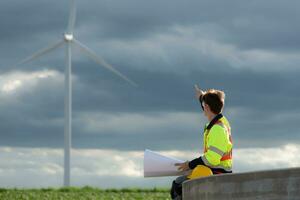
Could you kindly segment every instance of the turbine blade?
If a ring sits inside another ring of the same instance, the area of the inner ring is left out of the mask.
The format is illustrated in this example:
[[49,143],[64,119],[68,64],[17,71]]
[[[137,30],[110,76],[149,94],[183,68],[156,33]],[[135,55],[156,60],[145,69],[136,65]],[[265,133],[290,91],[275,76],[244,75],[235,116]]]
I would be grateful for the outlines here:
[[49,46],[36,52],[30,56],[28,57],[16,64],[16,66],[19,65],[27,63],[39,57],[40,57],[45,54],[57,48],[63,44],[64,42],[64,40],[61,40],[57,42],[53,44],[52,44]]
[[94,52],[84,45],[77,40],[74,39],[74,45],[75,43],[77,47],[89,57],[95,61],[98,64],[106,68],[124,80],[128,82],[134,86],[136,87],[138,86],[135,82],[131,80],[114,68],[103,59],[102,58],[97,56]]
[[73,34],[74,26],[75,26],[76,14],[76,7],[75,0],[69,0],[71,1],[70,4],[70,13],[69,17],[68,28],[67,30],[68,34]]

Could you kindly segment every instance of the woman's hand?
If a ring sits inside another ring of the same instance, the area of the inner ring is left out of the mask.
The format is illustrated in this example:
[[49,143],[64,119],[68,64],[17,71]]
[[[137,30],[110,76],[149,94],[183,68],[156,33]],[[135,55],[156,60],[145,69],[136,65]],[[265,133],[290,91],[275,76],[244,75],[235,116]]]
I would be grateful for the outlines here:
[[195,89],[195,96],[198,101],[200,97],[201,96],[204,94],[204,91],[199,88],[197,84],[194,85]]
[[175,163],[175,166],[178,166],[178,170],[181,171],[185,171],[190,170],[189,165],[189,161],[187,161],[183,163]]

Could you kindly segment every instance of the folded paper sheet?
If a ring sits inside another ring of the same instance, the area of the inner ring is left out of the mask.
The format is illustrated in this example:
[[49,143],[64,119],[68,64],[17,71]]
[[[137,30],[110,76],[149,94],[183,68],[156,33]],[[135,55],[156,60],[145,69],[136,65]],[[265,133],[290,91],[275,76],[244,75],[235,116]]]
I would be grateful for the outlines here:
[[183,173],[185,172],[178,171],[177,167],[173,164],[178,163],[183,163],[184,161],[162,155],[156,152],[146,149],[144,153],[144,177],[152,177],[171,176],[176,176],[185,174]]

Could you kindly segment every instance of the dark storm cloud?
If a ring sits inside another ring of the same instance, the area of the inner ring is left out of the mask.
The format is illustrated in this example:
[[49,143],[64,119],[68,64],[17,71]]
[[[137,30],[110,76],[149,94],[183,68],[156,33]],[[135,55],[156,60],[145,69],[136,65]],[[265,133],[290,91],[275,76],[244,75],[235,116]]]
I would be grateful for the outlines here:
[[[219,88],[225,90],[227,96],[226,109],[228,117],[232,120],[237,146],[262,146],[287,143],[299,138],[296,120],[298,110],[299,91],[298,68],[290,69],[289,65],[298,66],[297,62],[287,62],[282,65],[282,70],[272,70],[272,62],[263,63],[258,66],[235,67],[230,63],[189,46],[194,40],[173,28],[178,26],[183,31],[191,31],[205,41],[211,40],[218,44],[227,44],[233,46],[238,53],[253,49],[266,50],[270,53],[277,52],[298,54],[299,48],[298,1],[292,1],[251,1],[247,2],[235,1],[151,1],[143,2],[135,0],[125,1],[78,1],[78,19],[75,32],[81,40],[114,65],[119,70],[138,83],[140,87],[134,88],[87,59],[75,50],[73,72],[77,79],[74,83],[73,104],[74,120],[74,146],[84,148],[142,149],[148,146],[157,149],[178,149],[197,148],[200,142],[193,140],[198,136],[204,122],[196,128],[190,128],[182,124],[174,124],[167,127],[153,127],[148,130],[130,132],[113,130],[104,132],[84,129],[85,122],[80,117],[84,112],[97,113],[106,113],[116,115],[120,113],[137,113],[144,115],[159,113],[190,112],[200,112],[198,103],[193,97],[193,85],[198,82],[202,88]],[[14,69],[30,72],[46,68],[64,72],[63,48],[33,63],[11,68],[13,64],[37,50],[61,38],[66,26],[68,17],[67,2],[37,1],[28,1],[22,3],[15,1],[4,1],[0,2],[1,45],[0,49],[1,57],[0,72],[4,74]],[[63,119],[63,84],[55,84],[55,80],[48,80],[30,92],[18,96],[18,101],[13,101],[9,104],[1,104],[0,146],[41,146],[58,147],[62,145]],[[151,51],[145,51],[143,45],[132,51],[125,50],[131,46],[135,47],[136,43],[156,41]],[[151,39],[162,35],[166,38],[176,38],[169,42]],[[161,48],[166,51],[166,60],[159,56]],[[114,45],[115,40],[129,47]],[[288,135],[282,136],[288,129]]]
[[171,26],[180,25],[187,27],[192,26],[206,26],[204,32],[211,37],[224,42],[233,44],[241,48],[246,49],[257,48],[277,50],[297,50],[299,47],[299,39],[298,35],[300,28],[298,21],[298,7],[300,6],[298,1],[291,1],[287,2],[280,0],[270,2],[268,1],[228,1],[224,2],[216,1],[182,1],[178,0],[172,1],[158,1],[144,2],[133,0],[132,1],[96,2],[93,7],[81,5],[82,9],[78,12],[82,17],[78,24],[79,28],[84,25],[83,21],[93,23],[97,25],[94,32],[88,34],[95,35],[99,39],[103,37],[107,38],[134,39],[141,38],[168,31]]
[[[79,74],[80,85],[74,87],[75,93],[79,95],[74,98],[75,106],[80,104],[80,108],[84,110],[94,111],[98,110],[109,111],[123,111],[127,112],[132,111],[153,111],[166,110],[191,111],[195,110],[197,101],[193,99],[194,95],[193,86],[195,83],[200,84],[204,88],[219,88],[224,90],[227,94],[227,107],[237,107],[252,108],[267,112],[294,111],[299,109],[297,100],[300,98],[300,94],[296,92],[299,85],[296,72],[256,72],[251,70],[219,71],[197,71],[184,75],[179,75],[176,73],[141,71],[143,70],[127,71],[125,72],[140,84],[138,88],[134,88],[118,79],[109,77],[108,72],[98,70],[94,67],[96,72],[91,75],[85,74],[83,69]],[[106,91],[110,93],[110,96],[101,100],[102,96],[100,91]],[[89,101],[95,98],[94,104]],[[82,95],[87,98],[79,97]],[[82,91],[75,91],[78,89]]]
[[[198,74],[204,77],[201,81],[204,88],[211,87],[216,87],[225,89],[227,93],[227,106],[225,112],[233,122],[233,128],[238,147],[253,146],[280,145],[299,137],[297,123],[290,123],[297,119],[293,113],[299,112],[298,101],[300,95],[296,92],[299,84],[289,85],[287,79],[292,78],[293,74],[260,74],[249,71],[242,72],[214,74],[218,80],[213,82],[210,78],[213,74],[202,72],[195,72],[187,77],[168,74],[144,73],[130,74],[134,77],[139,77],[141,81],[139,88],[133,88],[129,85],[122,84],[120,80],[113,81],[100,76],[100,79],[94,78],[79,79],[78,84],[74,83],[73,109],[74,113],[73,134],[74,146],[82,148],[105,148],[141,150],[147,146],[156,149],[168,149],[177,146],[180,142],[180,149],[200,146],[201,132],[204,121],[199,121],[198,127],[189,127],[184,121],[165,127],[158,125],[144,130],[128,131],[121,128],[114,130],[103,130],[98,129],[88,130],[84,128],[86,121],[80,119],[81,113],[91,112],[90,118],[94,119],[93,113],[113,114],[117,117],[121,113],[139,113],[143,115],[156,115],[160,112],[196,112],[202,116],[198,103],[193,97],[193,83],[199,82]],[[45,85],[41,85],[32,95],[24,95],[20,100],[20,104],[2,108],[1,118],[2,124],[1,145],[34,146],[43,146],[58,147],[62,145],[63,131],[63,99],[62,88],[58,89],[57,85],[51,87],[51,81],[47,81]],[[290,130],[283,141],[282,135],[286,130]],[[272,143],[262,142],[272,137]],[[80,77],[88,77],[85,73]],[[101,123],[101,119],[95,119]],[[193,139],[199,137],[199,141]],[[241,92],[239,88],[244,88]]]
[[[286,2],[278,0],[272,1],[272,5],[267,1],[260,1],[258,0],[249,2],[233,1],[220,2],[218,1],[157,1],[143,2],[135,0],[123,1],[100,1],[78,2],[77,30],[85,30],[87,36],[97,37],[97,39],[105,38],[136,39],[144,38],[152,35],[156,33],[167,32],[169,28],[175,25],[181,25],[187,27],[197,25],[195,26],[211,25],[211,27],[206,26],[205,32],[210,33],[216,39],[234,44],[245,49],[250,48],[286,48],[297,49],[299,43],[298,32],[299,32],[298,13],[299,1],[293,1]],[[65,31],[68,15],[68,1],[34,1],[28,0],[22,3],[15,1],[1,1],[0,24],[3,26],[0,37],[2,42],[16,39],[20,42],[40,38],[59,36]]]
[[[10,1],[2,1],[1,4],[0,13],[2,29],[1,28],[0,38],[1,42],[8,41],[13,42],[11,41],[17,40],[18,42],[39,37],[39,35],[51,35],[58,31],[58,30],[62,31],[65,29],[67,22],[67,14],[65,6],[67,6],[66,2],[52,1],[54,2],[42,0],[44,1],[37,1],[39,2],[29,0],[22,2],[14,0]],[[15,43],[14,45],[19,44]]]

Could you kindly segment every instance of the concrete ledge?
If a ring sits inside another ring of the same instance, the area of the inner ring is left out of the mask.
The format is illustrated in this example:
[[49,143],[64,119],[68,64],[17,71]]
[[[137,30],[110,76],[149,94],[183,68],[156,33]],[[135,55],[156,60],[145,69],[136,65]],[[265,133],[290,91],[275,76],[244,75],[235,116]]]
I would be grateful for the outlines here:
[[263,171],[217,175],[187,181],[183,183],[183,200],[227,200],[225,199],[247,200],[300,200],[300,168],[289,168],[291,169],[286,169]]

